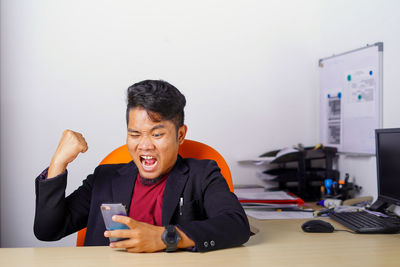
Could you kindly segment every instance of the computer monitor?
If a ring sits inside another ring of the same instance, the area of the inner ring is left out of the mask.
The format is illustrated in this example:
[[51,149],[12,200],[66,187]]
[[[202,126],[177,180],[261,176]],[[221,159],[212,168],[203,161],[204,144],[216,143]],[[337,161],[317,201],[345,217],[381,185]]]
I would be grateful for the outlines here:
[[379,129],[375,130],[376,150],[377,173],[378,191],[378,198],[376,202],[375,201],[369,209],[383,212],[390,204],[400,205],[400,128],[393,129]]

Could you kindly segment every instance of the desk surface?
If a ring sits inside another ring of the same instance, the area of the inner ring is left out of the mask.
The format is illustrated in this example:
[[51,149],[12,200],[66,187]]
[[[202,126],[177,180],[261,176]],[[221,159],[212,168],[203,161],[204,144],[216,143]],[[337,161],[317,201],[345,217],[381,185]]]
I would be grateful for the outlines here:
[[[321,233],[304,233],[300,227],[305,220],[267,220],[261,221],[250,218],[251,224],[259,228],[260,232],[251,238],[244,246],[240,247],[204,253],[181,252],[169,253],[132,254],[124,251],[112,249],[108,247],[85,247],[31,248],[0,248],[0,266],[34,266],[43,267],[66,266],[70,267],[89,266],[176,266],[297,266],[399,266],[400,260],[400,234],[392,235],[366,235],[352,234],[347,232]],[[337,229],[344,229],[344,227],[334,222],[330,221]]]

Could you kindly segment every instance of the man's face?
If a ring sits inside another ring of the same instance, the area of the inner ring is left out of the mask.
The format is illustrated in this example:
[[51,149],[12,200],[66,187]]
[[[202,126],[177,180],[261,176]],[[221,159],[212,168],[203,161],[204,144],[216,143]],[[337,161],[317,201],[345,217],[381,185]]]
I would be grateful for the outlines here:
[[170,121],[153,122],[148,115],[146,110],[142,108],[135,108],[129,110],[129,117],[127,135],[127,146],[130,154],[140,173],[141,177],[149,179],[154,179],[169,172],[176,163],[179,146],[183,141],[185,137],[187,129],[186,125],[182,126],[176,131],[175,125]]

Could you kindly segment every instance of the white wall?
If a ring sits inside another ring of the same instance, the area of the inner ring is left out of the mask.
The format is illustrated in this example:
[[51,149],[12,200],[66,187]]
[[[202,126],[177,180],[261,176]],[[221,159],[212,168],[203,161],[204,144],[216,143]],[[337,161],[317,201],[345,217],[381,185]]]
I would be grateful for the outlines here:
[[[397,63],[400,62],[400,17],[398,13],[400,6],[400,2],[396,1],[379,1],[375,0],[365,1],[360,0],[352,1],[322,1],[321,8],[321,39],[320,54],[321,58],[347,51],[380,41],[384,42],[383,79],[383,128],[396,128],[400,127],[399,105],[400,91],[399,68]],[[376,157],[364,157],[358,158],[341,156],[339,160],[339,168],[342,174],[348,172],[357,183],[363,187],[361,195],[372,195],[375,199],[377,195],[376,172]]]
[[[388,107],[395,109],[395,82],[394,60],[389,66],[387,60],[390,55],[396,59],[395,50],[399,43],[395,18],[395,0],[388,6],[370,2],[379,14],[378,21],[382,26],[372,28],[362,25],[372,19],[360,10],[361,2],[340,2],[338,9],[333,1],[204,1],[101,1],[97,0],[75,1],[42,1],[0,0],[1,52],[1,93],[0,97],[1,135],[0,173],[1,247],[74,245],[74,236],[58,242],[48,243],[37,241],[32,232],[34,211],[34,179],[48,164],[63,129],[68,128],[82,132],[89,143],[89,151],[69,166],[70,177],[67,191],[71,192],[108,152],[125,141],[124,111],[125,107],[125,89],[133,83],[145,79],[165,79],[178,87],[187,97],[186,119],[189,129],[188,138],[208,143],[223,154],[231,168],[235,185],[256,182],[254,167],[239,165],[237,160],[258,155],[268,150],[296,144],[313,145],[318,141],[318,59],[334,53],[356,48],[375,41],[385,41],[385,114],[389,112]],[[353,29],[347,34],[340,32],[344,26],[343,17],[363,31]],[[385,115],[385,126],[396,125],[396,117]],[[375,162],[354,162],[373,169]],[[387,87],[391,80],[391,95],[386,95]]]
[[213,146],[225,156],[231,167],[235,184],[255,182],[253,167],[238,166],[237,159],[260,154],[271,149],[302,142],[308,145],[314,144],[317,137],[317,99],[318,73],[315,67],[318,57],[316,50],[319,46],[318,1],[173,1],[24,1],[1,1],[1,236],[1,245],[5,247],[25,246],[74,245],[74,237],[55,243],[45,243],[36,240],[32,232],[34,212],[34,179],[47,165],[55,149],[63,129],[68,128],[82,132],[88,141],[89,151],[70,165],[68,192],[77,187],[107,153],[125,141],[124,109],[126,88],[133,83],[147,78],[167,80],[181,89],[187,98],[187,122],[189,129],[188,138],[205,142]]

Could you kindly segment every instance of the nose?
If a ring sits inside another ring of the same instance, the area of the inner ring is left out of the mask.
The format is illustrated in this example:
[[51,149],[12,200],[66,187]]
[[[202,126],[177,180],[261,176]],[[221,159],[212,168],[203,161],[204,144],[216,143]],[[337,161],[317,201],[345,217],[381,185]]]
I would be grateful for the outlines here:
[[139,145],[139,149],[142,150],[150,150],[154,148],[154,145],[150,137],[148,136],[143,136],[140,141]]

